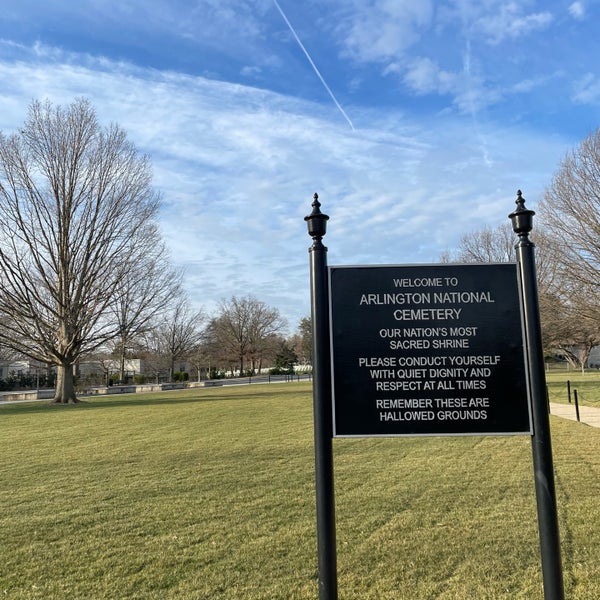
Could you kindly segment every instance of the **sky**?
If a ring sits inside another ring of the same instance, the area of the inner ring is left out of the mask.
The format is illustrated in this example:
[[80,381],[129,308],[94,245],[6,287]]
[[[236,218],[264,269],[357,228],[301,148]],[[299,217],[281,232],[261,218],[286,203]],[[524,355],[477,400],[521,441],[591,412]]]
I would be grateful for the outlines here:
[[600,1],[394,0],[4,0],[0,30],[0,129],[6,133],[19,129],[34,98],[65,105],[82,96],[92,101],[102,124],[119,123],[140,151],[152,157],[154,185],[163,198],[159,224],[175,265],[185,269],[185,286],[193,305],[214,317],[222,300],[249,294],[282,312],[292,333],[301,318],[310,314],[308,249],[312,243],[304,221],[316,192],[329,219],[325,242],[329,265],[436,263],[444,252],[454,250],[464,234],[502,224],[513,209],[517,189],[522,189],[528,208],[534,209],[567,153],[600,125]]

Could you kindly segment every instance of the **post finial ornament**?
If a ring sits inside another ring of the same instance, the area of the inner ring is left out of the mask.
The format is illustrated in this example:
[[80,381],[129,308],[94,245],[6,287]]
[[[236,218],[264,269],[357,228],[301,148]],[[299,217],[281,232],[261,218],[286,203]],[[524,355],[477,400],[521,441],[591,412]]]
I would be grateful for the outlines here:
[[532,210],[530,210],[525,207],[525,200],[522,195],[520,188],[517,192],[517,198],[515,202],[517,204],[517,208],[509,216],[512,222],[513,229],[516,234],[519,235],[521,241],[526,240],[533,227],[533,217],[536,213]]
[[517,190],[517,198],[515,202],[517,205],[517,210],[521,209],[525,209],[524,205],[525,201],[522,195],[522,191],[520,190],[521,189]]
[[318,193],[315,192],[313,196],[313,201],[312,205],[314,210],[318,210],[320,208],[321,204],[318,200]]
[[321,212],[320,209],[321,204],[318,199],[318,195],[316,192],[313,196],[313,201],[312,205],[313,209],[310,215],[303,217],[307,224],[309,234],[316,242],[321,240],[326,233],[326,224],[329,216]]

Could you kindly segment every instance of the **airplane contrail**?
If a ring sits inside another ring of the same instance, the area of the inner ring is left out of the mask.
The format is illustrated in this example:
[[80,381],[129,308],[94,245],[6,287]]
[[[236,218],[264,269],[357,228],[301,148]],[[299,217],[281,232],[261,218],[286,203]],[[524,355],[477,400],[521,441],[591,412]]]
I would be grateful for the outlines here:
[[327,84],[308,52],[301,41],[293,27],[280,6],[277,0],[273,0],[276,7],[308,60],[314,71],[329,94],[331,98],[354,132],[355,129],[351,120],[346,113]]

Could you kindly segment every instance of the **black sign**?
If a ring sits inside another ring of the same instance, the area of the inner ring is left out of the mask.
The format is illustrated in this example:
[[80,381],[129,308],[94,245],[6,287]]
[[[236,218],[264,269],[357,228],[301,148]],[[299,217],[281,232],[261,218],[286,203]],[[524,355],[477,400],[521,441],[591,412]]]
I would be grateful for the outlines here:
[[528,398],[521,314],[516,263],[504,264],[330,267],[330,297],[334,436],[462,435],[467,434],[532,434]]

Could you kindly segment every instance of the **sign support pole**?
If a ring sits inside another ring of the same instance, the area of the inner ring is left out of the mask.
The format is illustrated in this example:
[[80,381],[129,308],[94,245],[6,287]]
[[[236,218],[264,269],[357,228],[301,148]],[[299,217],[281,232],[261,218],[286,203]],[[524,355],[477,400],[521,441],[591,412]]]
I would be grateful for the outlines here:
[[317,194],[315,192],[312,213],[305,217],[309,234],[313,240],[313,246],[309,249],[310,259],[312,333],[313,391],[315,461],[316,507],[318,554],[319,600],[337,600],[337,572],[332,440],[333,434],[331,386],[331,371],[329,347],[329,316],[327,260],[327,248],[322,244],[322,239],[326,232],[326,224],[329,217],[321,212]]
[[544,594],[545,600],[564,600],[563,578],[560,551],[560,544],[548,408],[546,400],[545,380],[534,250],[535,246],[529,239],[529,234],[532,229],[534,210],[527,210],[520,189],[517,193],[517,209],[509,215],[514,230],[520,239],[515,247],[520,271],[524,311],[526,347],[532,405],[534,433],[532,437],[532,448],[541,554]]

